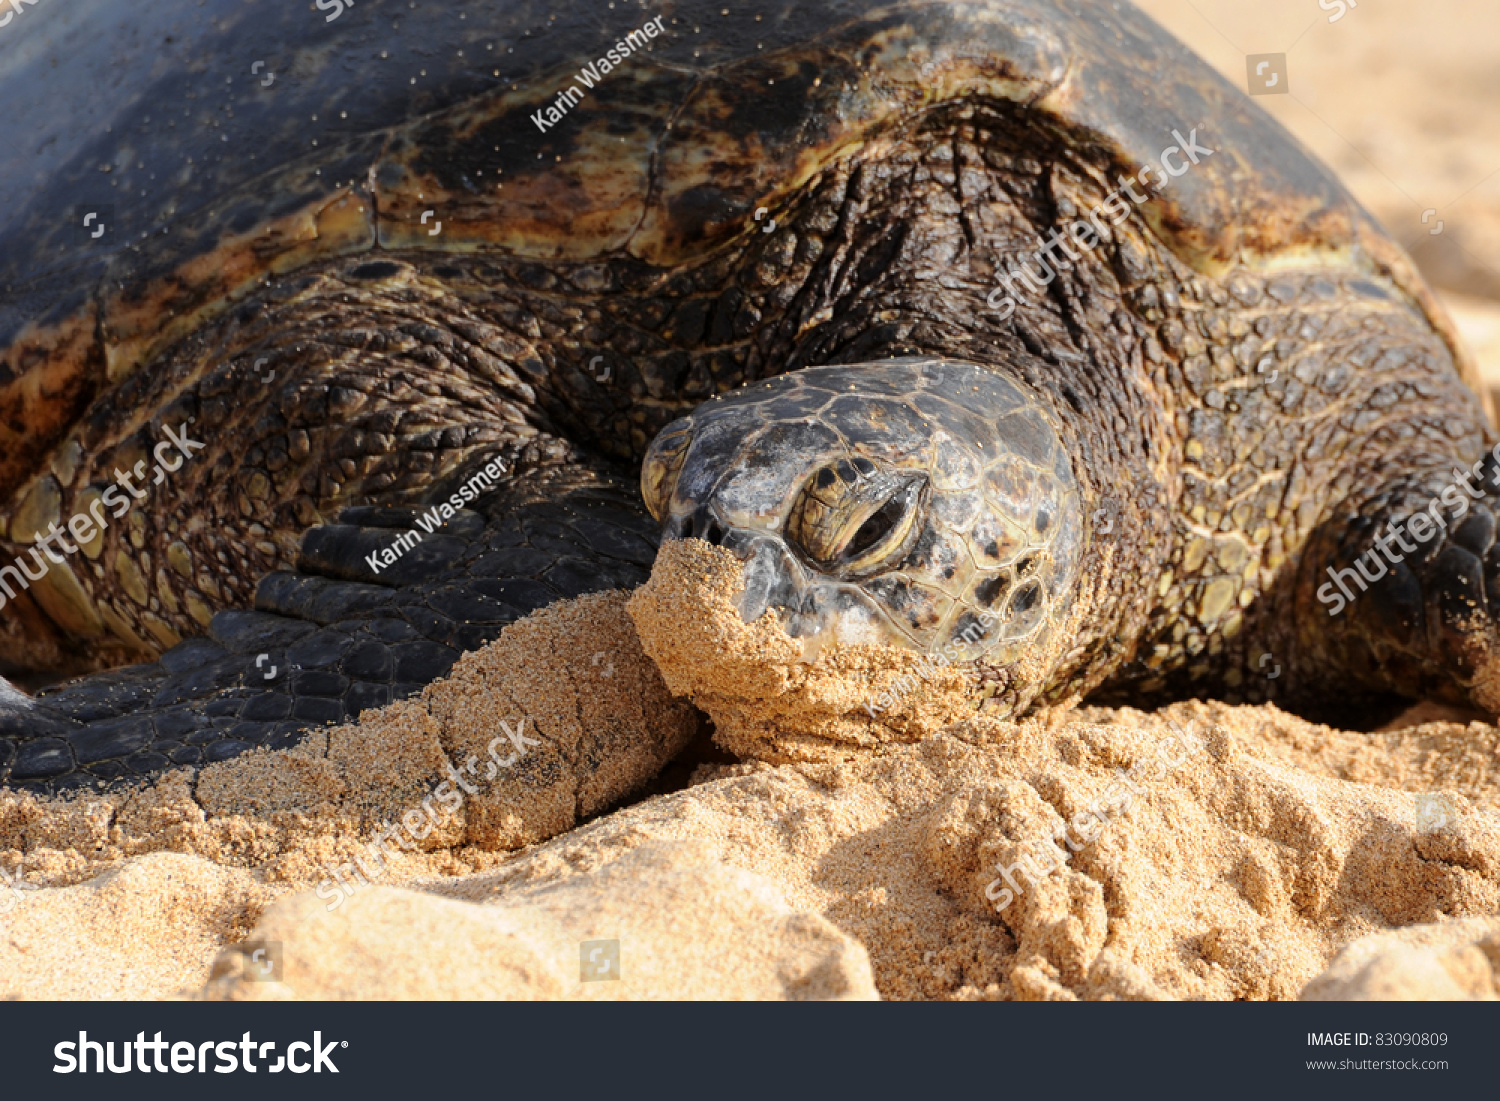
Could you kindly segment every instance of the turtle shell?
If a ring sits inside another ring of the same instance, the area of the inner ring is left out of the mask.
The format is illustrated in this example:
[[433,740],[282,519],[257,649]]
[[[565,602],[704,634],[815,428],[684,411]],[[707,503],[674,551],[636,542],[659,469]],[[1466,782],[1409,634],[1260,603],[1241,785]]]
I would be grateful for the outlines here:
[[0,494],[14,493],[88,404],[267,278],[333,255],[383,249],[484,252],[543,261],[633,260],[662,270],[680,267],[742,233],[834,161],[867,153],[901,124],[953,100],[1007,100],[1091,161],[1134,174],[1192,128],[1216,151],[1144,205],[1151,227],[1177,256],[1206,275],[1301,260],[1381,274],[1412,299],[1446,338],[1469,385],[1478,378],[1447,320],[1405,256],[1324,167],[1234,87],[1124,0],[1004,0],[898,3],[875,8],[848,0],[793,0],[772,10],[687,0],[651,6],[574,0],[449,2],[319,0],[302,4],[208,0],[134,4],[76,0],[27,8],[10,26],[0,76],[10,139],[0,151],[0,185],[7,197],[0,224]]

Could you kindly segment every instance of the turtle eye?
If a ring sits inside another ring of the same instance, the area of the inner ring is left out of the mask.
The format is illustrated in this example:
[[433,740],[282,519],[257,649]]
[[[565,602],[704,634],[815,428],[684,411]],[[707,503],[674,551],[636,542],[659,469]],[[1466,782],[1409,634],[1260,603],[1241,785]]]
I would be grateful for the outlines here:
[[786,533],[788,541],[826,572],[847,577],[868,574],[887,567],[904,555],[916,534],[926,480],[918,474],[897,475],[881,472],[865,460],[840,462],[816,471],[802,490],[789,516]]

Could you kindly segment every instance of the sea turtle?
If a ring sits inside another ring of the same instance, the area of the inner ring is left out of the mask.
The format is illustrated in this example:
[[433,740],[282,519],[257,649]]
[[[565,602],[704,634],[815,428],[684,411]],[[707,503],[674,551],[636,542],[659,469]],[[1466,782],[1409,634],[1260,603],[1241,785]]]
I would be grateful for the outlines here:
[[[644,580],[661,536],[708,538],[746,558],[745,615],[773,611],[794,634],[932,648],[962,640],[1010,715],[1099,689],[1146,703],[1188,694],[1280,699],[1303,709],[1426,695],[1500,707],[1490,676],[1497,575],[1494,438],[1454,330],[1403,254],[1325,170],[1237,90],[1122,0],[855,3],[794,0],[772,9],[690,1],[265,4],[220,0],[138,5],[75,0],[23,9],[0,61],[9,140],[0,154],[6,213],[0,237],[0,654],[14,677],[79,679],[0,702],[0,784],[54,790],[218,760],[414,692],[515,619],[556,599]],[[1418,512],[1434,517],[1428,539],[1390,544]]]

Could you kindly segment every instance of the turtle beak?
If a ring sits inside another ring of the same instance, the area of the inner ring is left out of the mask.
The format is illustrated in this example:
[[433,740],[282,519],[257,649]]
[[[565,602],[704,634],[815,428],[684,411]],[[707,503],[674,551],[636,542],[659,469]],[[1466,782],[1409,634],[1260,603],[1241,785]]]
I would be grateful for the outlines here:
[[740,598],[740,614],[743,622],[753,623],[769,610],[797,611],[801,607],[804,577],[802,569],[785,545],[775,538],[763,536],[751,541],[743,567],[744,591]]

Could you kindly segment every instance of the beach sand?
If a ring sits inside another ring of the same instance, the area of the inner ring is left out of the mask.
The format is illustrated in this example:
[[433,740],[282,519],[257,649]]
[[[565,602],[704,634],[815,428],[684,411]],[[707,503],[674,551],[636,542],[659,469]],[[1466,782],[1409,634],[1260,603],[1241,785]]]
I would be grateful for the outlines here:
[[[827,738],[838,698],[873,728],[857,698],[819,689],[837,682],[878,682],[890,669],[831,649],[807,663],[771,619],[745,625],[732,604],[740,567],[727,552],[694,541],[667,545],[646,587],[556,605],[517,624],[422,695],[286,751],[255,753],[122,795],[64,800],[0,794],[0,865],[23,868],[26,884],[0,918],[0,996],[25,997],[1068,998],[1291,998],[1307,996],[1495,996],[1500,952],[1500,729],[1441,721],[1365,735],[1311,725],[1274,708],[1188,702],[1154,713],[1084,707],[1012,723],[987,717],[962,676],[931,686],[908,722],[859,737]],[[666,689],[687,684],[714,718],[775,698],[780,727],[759,723],[731,735],[743,761],[707,752],[679,789],[633,798],[666,757],[700,736],[695,715]],[[514,745],[505,728],[527,732],[514,760],[487,779],[478,767],[452,812],[430,796],[499,737],[506,761]],[[591,950],[619,976],[587,978]]]

